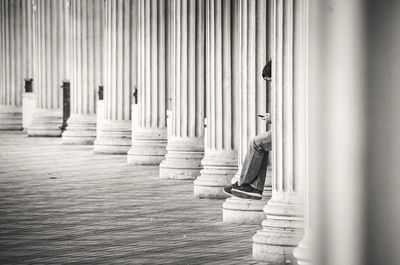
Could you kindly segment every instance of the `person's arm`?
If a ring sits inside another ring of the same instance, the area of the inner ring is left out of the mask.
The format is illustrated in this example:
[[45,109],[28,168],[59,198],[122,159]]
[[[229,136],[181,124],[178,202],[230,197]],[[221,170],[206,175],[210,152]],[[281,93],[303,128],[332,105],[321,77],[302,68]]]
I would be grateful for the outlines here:
[[263,120],[268,124],[272,123],[271,122],[271,117],[270,113],[267,113],[263,114],[258,114],[258,118],[259,117]]

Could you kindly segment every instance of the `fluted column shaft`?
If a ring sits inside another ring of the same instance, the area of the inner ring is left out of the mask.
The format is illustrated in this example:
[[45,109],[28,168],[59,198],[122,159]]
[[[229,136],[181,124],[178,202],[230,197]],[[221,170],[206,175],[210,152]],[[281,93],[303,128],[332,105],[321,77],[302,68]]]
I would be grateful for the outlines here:
[[0,34],[1,38],[0,45],[0,130],[18,130],[22,129],[22,96],[24,84],[24,78],[32,78],[32,34],[32,7],[29,0],[2,0],[0,3]]
[[94,150],[99,153],[126,154],[129,149],[131,141],[131,102],[133,90],[136,83],[136,39],[137,1],[123,0],[106,0],[105,5],[106,27],[105,31],[104,86],[104,119],[101,126],[99,134],[95,142]]
[[238,65],[236,52],[238,40],[237,19],[238,1],[216,0],[208,0],[206,3],[206,33],[207,37],[206,50],[206,92],[207,96],[206,101],[206,114],[207,118],[205,148],[205,156],[202,161],[203,169],[200,176],[195,180],[194,189],[195,196],[201,197],[218,198],[226,198],[221,189],[228,184],[237,171],[237,151],[239,138],[238,127],[238,110],[237,106],[239,105],[237,88],[238,80],[237,70]]
[[200,174],[201,164],[201,160],[204,155],[204,139],[205,89],[205,2],[202,0],[172,0],[173,8],[173,25],[172,25],[174,57],[172,86],[171,90],[172,106],[172,134],[168,140],[166,160],[163,161],[160,166],[160,178],[188,179],[193,179]]
[[36,95],[36,109],[31,126],[28,129],[28,135],[33,136],[61,136],[62,116],[62,89],[60,88],[62,81],[70,78],[69,73],[70,48],[69,13],[69,0],[37,0],[33,2],[34,8],[34,88]]
[[102,84],[103,68],[103,36],[104,26],[103,1],[93,0],[71,0],[71,21],[72,43],[71,48],[72,58],[71,81],[71,115],[68,121],[68,126],[62,137],[62,142],[68,144],[92,144],[96,137],[96,109],[97,87]]
[[[240,122],[239,126],[240,130],[239,151],[239,169],[237,175],[233,181],[235,181],[239,178],[241,171],[241,166],[248,150],[251,138],[267,130],[267,124],[256,115],[269,112],[269,85],[261,76],[262,70],[264,66],[270,58],[269,50],[270,46],[269,36],[270,20],[270,10],[267,0],[240,0],[240,58],[240,97],[239,112]],[[268,169],[268,175],[265,183],[264,200],[260,201],[252,200],[251,201],[233,197],[227,199],[223,206],[223,222],[234,223],[260,224],[265,216],[263,209],[266,202],[271,196],[271,171]]]
[[317,201],[318,197],[314,194],[317,187],[315,184],[311,186],[310,180],[317,180],[317,175],[312,178],[307,175],[306,174],[304,182],[304,237],[299,243],[297,247],[294,251],[294,255],[299,265],[310,265],[317,264],[317,259],[316,252],[317,254],[316,241],[315,243],[316,237],[314,234],[316,229],[315,224],[317,219],[315,216],[315,212],[311,213],[311,208],[315,209],[316,202],[311,201],[311,197]]
[[258,260],[281,264],[288,260],[295,262],[293,251],[302,237],[303,229],[303,218],[302,203],[303,199],[302,182],[306,173],[306,116],[307,96],[305,83],[306,77],[305,43],[306,15],[307,0],[294,1],[272,0],[273,16],[272,85],[273,89],[272,98],[272,134],[273,138],[272,149],[272,197],[268,202],[265,208],[266,218],[262,223],[263,229],[258,231],[253,240],[253,257]]
[[152,164],[157,165],[163,160],[166,153],[167,136],[166,121],[167,95],[167,81],[166,77],[167,55],[167,1],[150,0],[138,0],[138,7],[139,12],[138,31],[138,81],[137,85],[138,93],[138,125],[133,129],[132,136],[132,146],[128,153],[128,162],[135,164]]

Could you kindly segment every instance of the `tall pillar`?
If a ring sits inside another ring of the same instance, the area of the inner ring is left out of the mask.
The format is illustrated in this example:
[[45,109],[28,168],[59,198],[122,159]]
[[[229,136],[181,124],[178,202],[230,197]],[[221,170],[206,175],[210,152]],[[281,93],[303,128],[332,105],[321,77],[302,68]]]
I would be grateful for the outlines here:
[[304,236],[303,238],[293,252],[296,259],[298,265],[310,265],[317,264],[316,261],[315,248],[316,250],[315,243],[315,238],[313,228],[312,228],[310,208],[312,202],[310,200],[310,195],[311,189],[308,176],[307,175],[305,180],[304,195],[304,209],[305,207],[304,214]]
[[102,83],[103,65],[103,33],[104,27],[103,20],[103,1],[93,0],[72,0],[71,5],[71,21],[72,43],[71,48],[72,58],[71,81],[71,115],[67,122],[68,126],[62,137],[62,143],[69,144],[93,144],[96,137],[96,109],[97,87]]
[[0,130],[22,130],[22,96],[24,84],[24,78],[32,78],[32,66],[31,52],[32,40],[32,7],[29,0],[4,0],[0,2],[0,34],[1,38],[0,43]]
[[160,178],[186,179],[194,179],[200,174],[201,164],[201,160],[204,155],[204,129],[205,71],[205,2],[202,0],[173,0],[173,31],[175,41],[174,46],[175,62],[173,66],[172,97],[172,134],[168,140],[166,159],[160,164]]
[[70,40],[69,31],[69,0],[33,0],[34,10],[34,90],[36,94],[36,109],[34,114],[32,123],[28,129],[28,136],[61,136],[62,118],[62,89],[60,88],[62,81],[69,78],[69,44]]
[[263,229],[258,231],[253,238],[253,259],[262,260],[272,263],[283,264],[288,260],[295,262],[293,251],[301,239],[303,232],[303,212],[302,205],[303,197],[302,188],[304,177],[307,172],[306,167],[306,109],[307,103],[306,98],[307,94],[306,87],[306,30],[307,20],[306,13],[308,0],[291,1],[279,0],[272,0],[273,15],[272,84],[272,134],[273,138],[272,149],[272,197],[264,208],[267,217],[262,223]]
[[[239,171],[233,181],[236,181],[240,176],[242,164],[246,155],[251,138],[267,130],[267,124],[256,115],[269,112],[269,84],[261,77],[262,69],[269,59],[269,33],[270,15],[268,7],[267,0],[240,0],[240,78],[240,102],[239,106],[240,120]],[[229,223],[260,224],[265,217],[263,210],[265,203],[271,196],[271,171],[269,167],[265,184],[263,201],[241,199],[233,196],[227,199],[223,205],[223,221]]]
[[166,121],[167,93],[166,67],[167,43],[167,15],[167,1],[143,0],[138,0],[138,50],[138,80],[137,84],[138,92],[138,108],[139,110],[137,127],[134,128],[132,134],[132,146],[128,153],[128,163],[141,164],[158,165],[163,160],[166,153],[167,136]]
[[136,37],[137,1],[123,0],[106,0],[105,5],[105,9],[106,23],[105,29],[104,88],[104,119],[101,124],[100,131],[94,143],[94,151],[97,153],[122,154],[126,154],[131,144],[131,102],[133,90],[136,83]]
[[208,38],[206,45],[206,81],[206,112],[207,120],[205,148],[205,155],[202,161],[203,168],[200,175],[194,182],[194,195],[201,198],[227,198],[221,189],[228,184],[237,171],[237,151],[239,138],[238,127],[238,110],[237,106],[239,105],[237,85],[239,81],[238,76],[238,60],[237,55],[238,39],[237,20],[238,2],[227,0],[206,0],[206,34]]
[[[398,249],[399,235],[399,193],[398,162],[400,143],[397,136],[399,129],[397,114],[400,110],[400,96],[398,88],[400,77],[396,71],[400,66],[399,48],[393,43],[400,43],[398,34],[400,5],[398,1],[335,0],[330,2],[330,11],[324,6],[319,7],[319,24],[322,43],[319,47],[320,56],[318,62],[318,67],[324,70],[322,75],[313,76],[309,81],[320,78],[318,103],[322,104],[317,111],[320,115],[318,125],[321,135],[318,141],[311,139],[320,155],[320,175],[321,183],[311,191],[320,193],[321,201],[318,210],[320,221],[317,231],[317,253],[321,259],[314,263],[331,265],[348,264],[360,265],[397,264],[400,258]],[[382,201],[376,205],[377,199]],[[371,216],[374,211],[377,215]]]

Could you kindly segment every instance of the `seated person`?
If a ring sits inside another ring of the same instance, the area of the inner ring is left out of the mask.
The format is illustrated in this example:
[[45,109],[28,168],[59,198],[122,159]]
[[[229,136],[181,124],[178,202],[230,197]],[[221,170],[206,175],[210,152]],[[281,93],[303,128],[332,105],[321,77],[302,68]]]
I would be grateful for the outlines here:
[[[241,198],[261,200],[265,182],[268,163],[268,155],[271,150],[271,131],[267,131],[252,138],[250,142],[249,148],[244,161],[240,175],[239,181],[231,185],[224,188],[224,193],[230,195],[234,195]],[[271,59],[264,68],[262,75],[265,81],[271,81]],[[270,121],[270,114],[258,115],[269,124]]]

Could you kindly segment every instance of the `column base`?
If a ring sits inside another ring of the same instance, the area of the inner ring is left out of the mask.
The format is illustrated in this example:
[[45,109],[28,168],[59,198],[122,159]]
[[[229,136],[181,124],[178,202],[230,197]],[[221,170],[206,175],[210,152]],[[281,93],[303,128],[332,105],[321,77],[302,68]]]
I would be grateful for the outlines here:
[[102,125],[102,123],[104,119],[104,100],[98,100],[96,104],[96,136],[100,134],[100,129]]
[[203,168],[200,175],[194,182],[194,196],[200,198],[223,199],[229,197],[223,193],[223,188],[230,184],[231,179],[233,178],[237,171],[237,152],[231,150],[229,151],[212,151],[206,152],[204,159],[202,161]]
[[298,265],[309,265],[320,264],[316,262],[316,258],[315,253],[314,251],[315,247],[312,240],[312,237],[307,234],[310,234],[306,232],[306,234],[302,241],[300,242],[298,246],[294,251],[294,255],[297,260]]
[[204,155],[204,144],[203,138],[192,138],[176,137],[168,141],[167,149],[167,153],[165,157],[165,160],[161,162],[159,171],[161,179],[174,179],[193,180],[200,175],[201,165],[201,161]]
[[257,231],[253,238],[253,259],[267,262],[271,264],[285,264],[289,263],[296,264],[296,259],[293,254],[294,249],[296,248],[303,235],[303,228],[302,205],[283,200],[279,201],[271,199],[264,208],[267,217],[262,223],[263,229]]
[[223,204],[223,223],[244,224],[251,224],[260,225],[265,218],[265,213],[263,212],[263,208],[268,200],[264,199],[259,201],[239,198],[233,196],[227,199]]
[[263,199],[259,201],[255,200],[243,199],[232,196],[232,197],[227,199],[223,204],[223,223],[246,224],[251,224],[260,225],[265,218],[265,214],[263,210],[266,204],[271,197],[272,190],[271,186],[264,188]]
[[67,125],[66,131],[63,132],[62,137],[62,143],[65,144],[89,145],[93,144],[96,138],[96,115],[77,115],[72,114],[70,118],[69,118],[67,122],[68,126]]
[[27,130],[32,123],[33,115],[33,114],[35,110],[36,101],[36,97],[34,93],[30,92],[29,93],[25,93],[23,94],[22,103],[22,109],[23,123],[23,127],[26,132]]
[[61,110],[36,109],[33,115],[32,123],[28,128],[27,133],[28,131],[28,136],[35,137],[60,137],[62,133],[62,127],[63,119]]
[[142,165],[159,165],[164,158],[166,154],[167,138],[167,128],[138,128],[133,131],[132,136],[132,146],[129,150],[127,160],[127,162],[131,164]]
[[127,154],[128,151],[131,145],[131,121],[103,120],[100,129],[99,133],[94,143],[94,153],[111,154]]
[[19,106],[9,106],[1,105],[0,108],[0,130],[21,130],[23,129],[22,118],[22,108]]
[[[263,195],[263,199],[259,201],[255,200],[242,199],[237,197],[233,196],[225,201],[223,205],[223,223],[246,224],[253,224],[260,225],[265,218],[265,214],[263,210],[266,204],[272,195],[271,178],[272,172],[268,169],[267,173]],[[240,167],[235,177],[231,182],[233,183],[239,180],[241,169]]]

